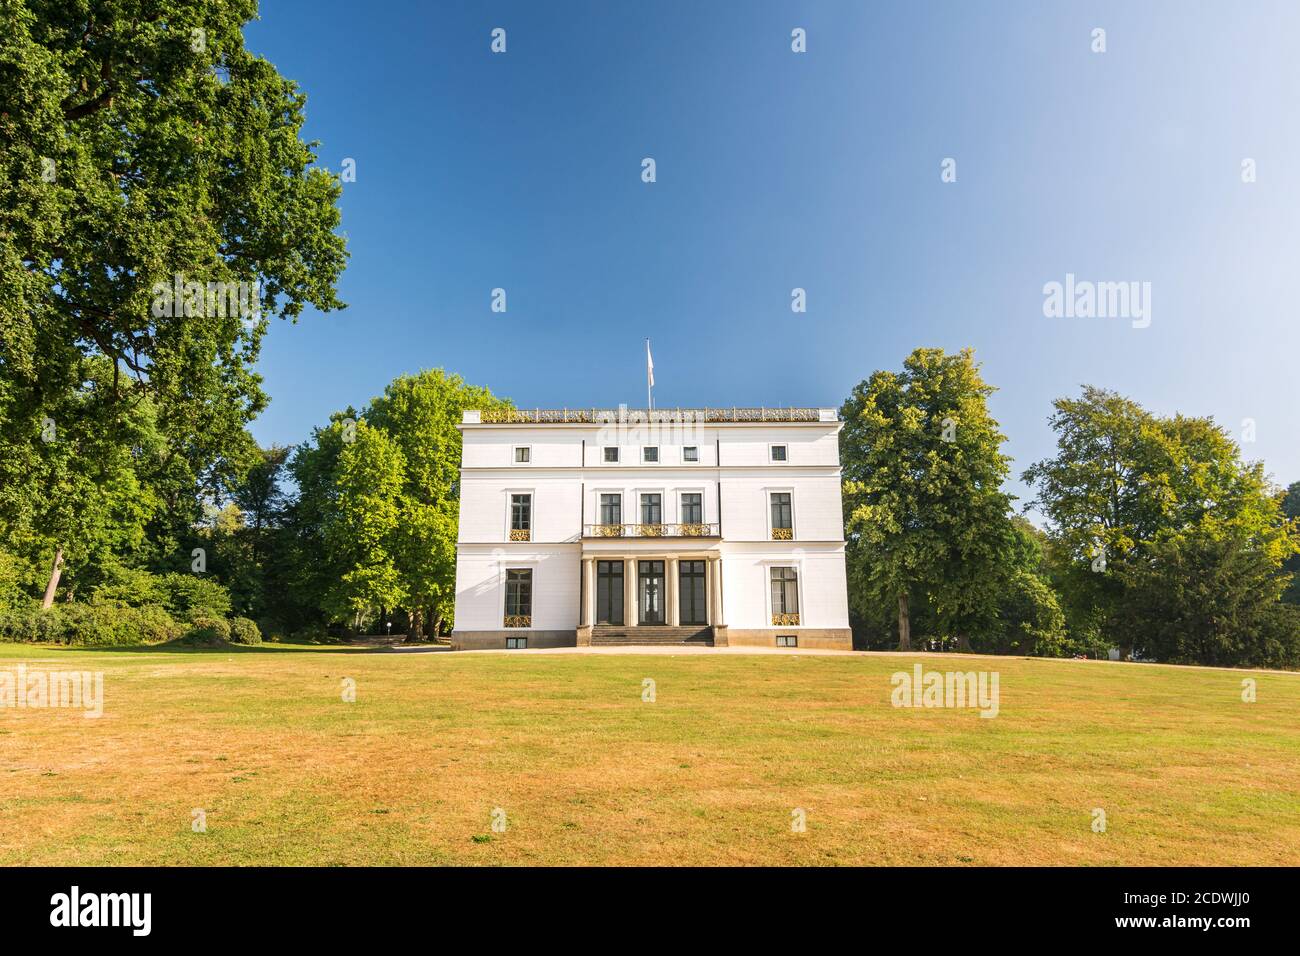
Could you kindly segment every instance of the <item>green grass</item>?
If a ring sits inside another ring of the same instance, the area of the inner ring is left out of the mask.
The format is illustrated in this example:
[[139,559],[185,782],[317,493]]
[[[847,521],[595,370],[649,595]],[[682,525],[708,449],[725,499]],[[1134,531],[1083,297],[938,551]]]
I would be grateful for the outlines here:
[[[277,647],[219,650],[86,650],[0,645],[0,666],[104,671],[105,713],[95,721],[69,711],[0,708],[0,864],[1237,864],[1300,864],[1300,675],[1087,662],[918,655],[697,655],[393,654],[329,648]],[[1000,672],[1001,714],[982,720],[974,710],[892,708],[889,676],[919,660],[937,670],[994,669]],[[1258,680],[1258,702],[1241,702],[1241,679]],[[1091,831],[1093,807],[1106,810],[1107,832]],[[790,832],[793,809],[806,811],[807,832]],[[206,811],[207,833],[191,832],[193,809]],[[340,699],[344,677],[356,680],[356,703]],[[640,700],[645,677],[656,680],[656,702]],[[492,828],[496,807],[507,815],[504,833]]]

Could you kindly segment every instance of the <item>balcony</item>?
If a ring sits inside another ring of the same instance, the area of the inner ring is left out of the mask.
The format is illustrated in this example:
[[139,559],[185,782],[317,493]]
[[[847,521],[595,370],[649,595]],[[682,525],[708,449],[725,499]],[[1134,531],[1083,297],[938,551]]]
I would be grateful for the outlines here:
[[583,538],[701,538],[718,537],[720,533],[717,523],[682,523],[678,524],[656,523],[635,523],[633,524],[588,524],[583,526]]
[[793,540],[793,535],[792,528],[771,528],[771,540]]
[[772,618],[772,625],[778,627],[800,626],[800,616],[798,612],[792,613],[773,613]]
[[510,529],[510,540],[512,541],[525,542],[530,541],[530,529]]
[[531,615],[504,615],[504,628],[531,628]]

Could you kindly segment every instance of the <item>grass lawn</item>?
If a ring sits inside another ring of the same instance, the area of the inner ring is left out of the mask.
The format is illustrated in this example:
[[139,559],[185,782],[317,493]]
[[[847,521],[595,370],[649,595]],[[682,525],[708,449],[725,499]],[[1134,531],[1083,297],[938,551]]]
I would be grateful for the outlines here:
[[[918,655],[656,655],[384,653],[285,646],[231,650],[76,650],[0,644],[0,666],[104,672],[104,716],[88,720],[75,711],[0,708],[0,864],[942,864],[1299,864],[1300,860],[1300,675],[1087,662]],[[920,660],[929,670],[995,669],[1000,673],[1001,713],[985,720],[974,710],[893,708],[889,677]],[[1241,680],[1258,680],[1258,702],[1241,702]],[[1092,832],[1093,807],[1106,810],[1106,832]],[[341,700],[343,677],[356,680],[356,702]],[[793,809],[806,811],[806,833],[791,832]],[[206,811],[207,833],[190,829],[195,808]],[[645,677],[656,681],[656,702],[641,701]],[[505,810],[506,832],[492,832],[493,809]]]

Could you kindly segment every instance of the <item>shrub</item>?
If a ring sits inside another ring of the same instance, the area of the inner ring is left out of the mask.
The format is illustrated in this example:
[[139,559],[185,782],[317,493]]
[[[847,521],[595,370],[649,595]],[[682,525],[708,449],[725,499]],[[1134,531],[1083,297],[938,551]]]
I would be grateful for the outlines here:
[[191,622],[191,627],[185,636],[186,642],[198,645],[215,645],[227,642],[231,639],[231,626],[224,618],[208,616],[197,616]]
[[158,577],[165,595],[165,605],[169,612],[179,619],[193,623],[199,618],[225,618],[231,611],[231,599],[227,588],[211,578],[198,574],[171,572]]
[[253,621],[244,617],[236,617],[230,621],[230,639],[235,643],[250,645],[260,645],[262,641],[262,636],[258,625]]
[[0,613],[0,640],[88,646],[127,646],[162,642],[173,639],[181,632],[181,627],[164,609],[156,606],[141,608],[127,608],[104,604],[60,604],[45,610],[37,608]]

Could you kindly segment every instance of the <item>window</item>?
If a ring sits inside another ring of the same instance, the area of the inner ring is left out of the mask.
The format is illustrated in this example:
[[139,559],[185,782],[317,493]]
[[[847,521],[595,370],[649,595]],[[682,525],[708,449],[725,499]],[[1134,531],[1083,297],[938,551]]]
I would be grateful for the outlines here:
[[600,498],[599,508],[600,520],[601,525],[621,525],[622,521],[621,510],[621,495],[617,493],[601,493]]
[[658,493],[646,493],[641,495],[641,524],[646,525],[660,525],[662,521],[662,496]]
[[798,647],[798,640],[796,635],[778,635],[775,639],[777,647]]
[[679,616],[681,625],[703,625],[707,623],[705,576],[705,561],[681,560],[679,564]]
[[506,649],[527,649],[527,637],[506,637]]
[[702,493],[681,493],[681,524],[699,524],[703,523],[702,504]]
[[605,625],[622,625],[624,621],[624,562],[620,560],[604,561],[597,561],[596,574],[596,624]]
[[684,446],[682,450],[682,460],[685,462],[699,462],[698,446]]
[[774,626],[797,626],[799,622],[798,591],[797,570],[792,567],[773,567],[770,569],[771,587],[772,621]]
[[656,446],[645,446],[643,449],[643,463],[657,463],[659,460],[659,448]]
[[793,540],[791,494],[787,492],[773,492],[770,496],[771,524],[771,535],[773,540]]
[[506,574],[505,616],[504,627],[531,627],[532,569],[507,569]]
[[603,449],[603,461],[606,463],[619,463],[619,448],[616,446],[605,446]]
[[639,624],[644,625],[664,625],[664,575],[665,565],[664,561],[638,561],[638,592]]
[[510,541],[529,541],[531,525],[531,494],[511,494],[510,517]]
[[515,446],[513,451],[514,457],[514,462],[518,464],[530,463],[531,459],[531,446]]
[[770,460],[773,462],[783,462],[787,461],[787,446],[783,444],[781,445],[774,445],[770,446]]

